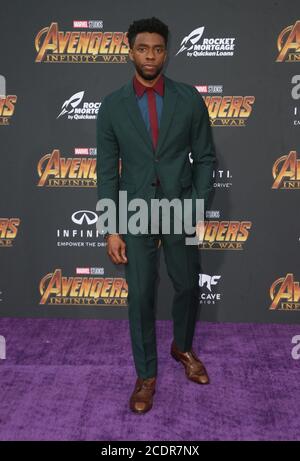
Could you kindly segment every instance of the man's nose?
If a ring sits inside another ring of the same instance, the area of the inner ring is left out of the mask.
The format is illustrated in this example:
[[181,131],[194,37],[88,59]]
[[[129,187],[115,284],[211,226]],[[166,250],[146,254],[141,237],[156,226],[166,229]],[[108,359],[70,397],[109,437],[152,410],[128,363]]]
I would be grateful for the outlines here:
[[155,58],[154,53],[151,49],[149,50],[148,50],[147,54],[147,58],[155,59],[153,58]]

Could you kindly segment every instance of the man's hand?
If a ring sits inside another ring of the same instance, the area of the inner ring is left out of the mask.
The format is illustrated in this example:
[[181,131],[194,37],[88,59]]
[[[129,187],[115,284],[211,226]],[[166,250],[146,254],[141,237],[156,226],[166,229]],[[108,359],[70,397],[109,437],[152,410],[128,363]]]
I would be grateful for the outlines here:
[[122,238],[117,234],[112,234],[107,236],[107,252],[109,256],[113,263],[117,264],[121,264],[129,262],[128,261],[125,253],[126,249],[126,244]]

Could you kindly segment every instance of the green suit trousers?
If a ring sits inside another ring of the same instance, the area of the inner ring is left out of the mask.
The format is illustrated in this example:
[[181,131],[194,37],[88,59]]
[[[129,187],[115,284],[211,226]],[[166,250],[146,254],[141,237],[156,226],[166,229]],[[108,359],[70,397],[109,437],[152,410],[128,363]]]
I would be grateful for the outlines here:
[[[128,285],[128,310],[131,344],[135,367],[138,377],[143,378],[149,378],[157,375],[157,357],[155,315],[155,292],[158,270],[159,240],[163,249],[167,271],[175,291],[172,307],[173,334],[176,345],[182,351],[189,351],[192,346],[200,293],[199,281],[200,265],[200,253],[197,245],[186,245],[184,234],[174,236],[161,233],[161,214],[158,234],[147,234],[136,236],[128,234],[123,235],[126,245],[127,264],[124,265],[126,281]],[[155,198],[164,198],[161,187],[157,186]]]

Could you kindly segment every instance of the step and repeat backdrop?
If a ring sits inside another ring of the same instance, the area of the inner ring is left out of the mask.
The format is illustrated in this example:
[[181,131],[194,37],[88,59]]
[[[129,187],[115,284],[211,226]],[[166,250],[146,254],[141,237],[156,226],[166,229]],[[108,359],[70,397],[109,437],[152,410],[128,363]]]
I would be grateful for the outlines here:
[[[300,323],[299,257],[300,243],[299,193],[300,183],[300,12],[298,1],[284,0],[151,1],[78,1],[52,2],[30,1],[1,2],[0,55],[0,134],[1,138],[0,225],[0,317],[54,317],[127,319],[127,286],[123,266],[115,266],[108,258],[102,236],[97,234],[96,117],[104,96],[128,82],[134,74],[134,67],[128,56],[127,30],[133,20],[156,16],[170,27],[170,40],[164,73],[172,79],[194,85],[201,94],[208,108],[218,160],[213,179],[215,192],[211,206],[206,215],[206,229],[201,254],[199,318],[204,320],[238,322]],[[172,285],[167,274],[161,246],[157,307],[157,319],[171,319]]]

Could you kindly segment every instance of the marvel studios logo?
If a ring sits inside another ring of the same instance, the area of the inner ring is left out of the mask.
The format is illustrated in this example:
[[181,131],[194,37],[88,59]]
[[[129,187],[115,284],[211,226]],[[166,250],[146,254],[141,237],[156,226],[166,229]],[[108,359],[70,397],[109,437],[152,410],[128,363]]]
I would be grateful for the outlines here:
[[199,93],[222,93],[223,91],[223,85],[196,85],[195,87]]
[[97,149],[95,148],[88,148],[78,147],[74,149],[74,150],[75,155],[92,156],[96,156],[97,152]]
[[220,210],[206,210],[206,212],[205,216],[208,218],[213,219],[213,218],[215,219],[220,218]]
[[103,27],[103,20],[74,20],[73,23],[73,28],[96,29],[102,29]]
[[77,267],[76,270],[76,275],[103,275],[104,273],[104,267]]

